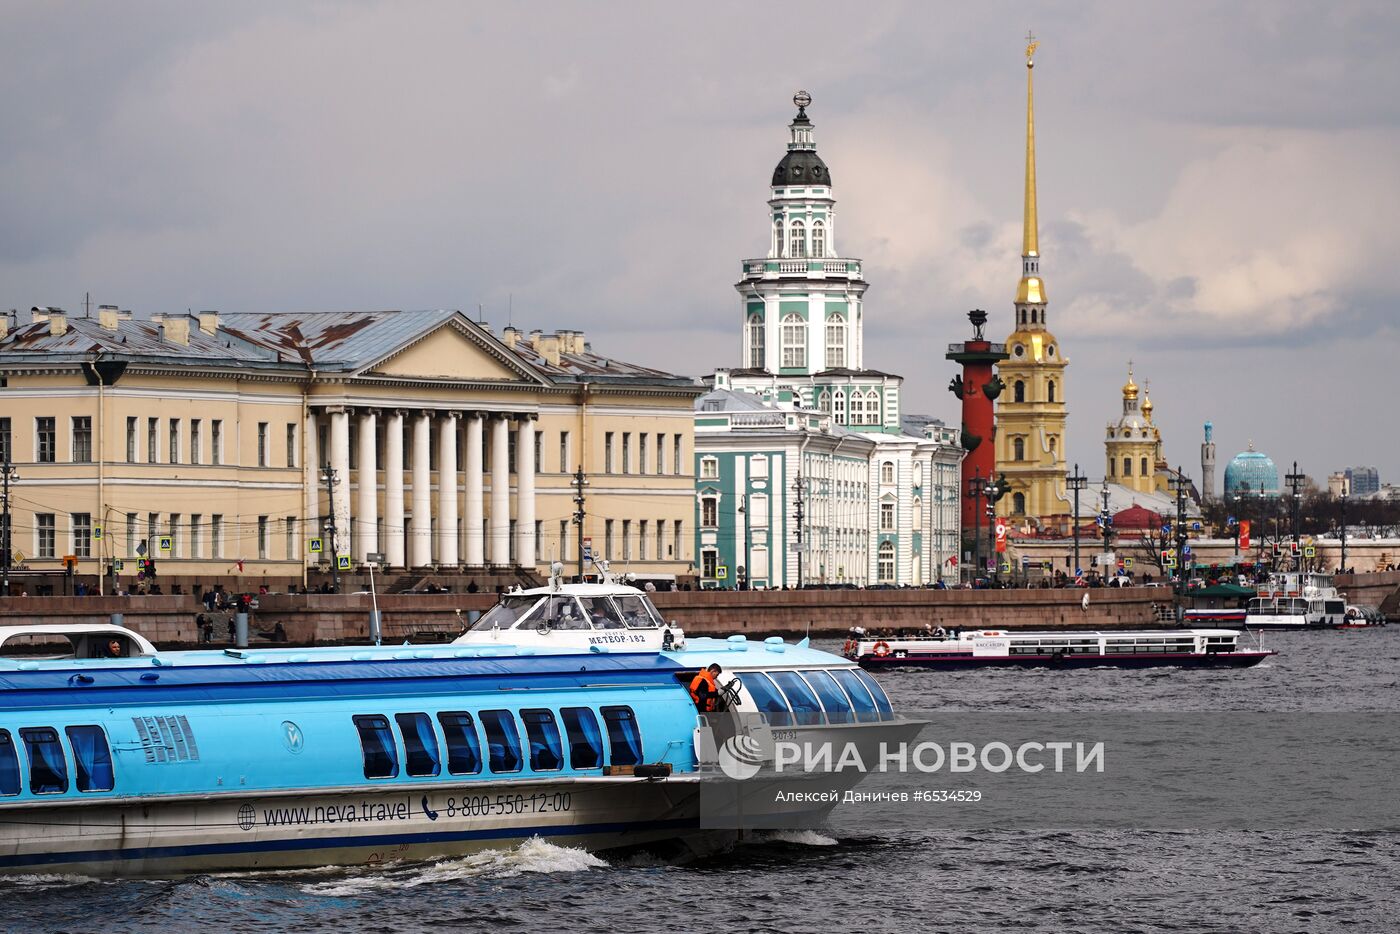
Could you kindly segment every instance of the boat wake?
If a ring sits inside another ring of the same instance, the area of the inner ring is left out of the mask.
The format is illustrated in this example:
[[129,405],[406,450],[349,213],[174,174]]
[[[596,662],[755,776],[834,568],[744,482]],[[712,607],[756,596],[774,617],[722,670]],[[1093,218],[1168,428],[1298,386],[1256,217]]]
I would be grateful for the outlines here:
[[31,891],[64,888],[92,884],[100,884],[103,880],[81,875],[49,873],[37,873],[8,876],[3,879],[3,889],[21,888]]
[[610,866],[607,862],[582,849],[559,846],[534,837],[510,849],[485,851],[461,858],[429,864],[391,865],[373,873],[303,885],[301,890],[309,894],[333,897],[359,895],[375,889],[394,890],[478,878],[503,879],[530,873],[545,874],[581,872]]
[[760,844],[769,844],[774,843],[807,846],[839,846],[839,840],[812,830],[802,829],[800,830],[781,830],[765,832],[753,838],[754,842]]

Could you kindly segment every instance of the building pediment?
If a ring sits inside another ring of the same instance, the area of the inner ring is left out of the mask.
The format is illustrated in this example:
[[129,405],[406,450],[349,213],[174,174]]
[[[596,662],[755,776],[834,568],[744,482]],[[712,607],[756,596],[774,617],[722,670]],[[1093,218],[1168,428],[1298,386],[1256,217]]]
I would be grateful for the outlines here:
[[546,384],[548,379],[513,354],[486,331],[464,318],[453,318],[421,334],[416,335],[360,369],[357,375],[409,379],[431,379],[468,382],[504,382]]

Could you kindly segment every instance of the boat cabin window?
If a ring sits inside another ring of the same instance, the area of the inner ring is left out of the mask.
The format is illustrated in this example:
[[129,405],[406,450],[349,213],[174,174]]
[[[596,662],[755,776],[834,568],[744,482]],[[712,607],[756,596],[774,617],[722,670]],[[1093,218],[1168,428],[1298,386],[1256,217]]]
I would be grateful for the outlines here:
[[526,629],[578,630],[587,630],[592,628],[586,613],[571,595],[552,595],[547,598],[533,611],[520,622],[519,627]]
[[600,768],[603,763],[603,754],[601,734],[595,714],[590,708],[575,707],[562,709],[561,714],[569,743],[569,753],[570,767],[576,770]]
[[55,729],[46,728],[26,728],[19,731],[26,748],[29,764],[30,792],[34,794],[53,794],[66,792],[68,788],[67,768],[63,749]]
[[481,712],[480,716],[486,736],[489,768],[493,772],[500,773],[521,771],[522,759],[519,733],[513,714],[507,710],[487,710]]
[[830,672],[836,681],[844,688],[851,701],[858,721],[869,721],[878,719],[878,711],[874,700],[869,691],[853,670],[849,669],[837,669]]
[[395,718],[403,737],[405,753],[405,771],[410,776],[436,776],[440,774],[440,755],[436,736],[430,719],[426,713],[399,713]]
[[580,597],[587,613],[593,629],[619,629],[624,628],[624,624],[616,609],[609,598],[605,596]]
[[771,680],[762,672],[743,672],[741,682],[760,712],[770,715],[769,719],[771,723],[788,723],[789,709],[783,697]]
[[796,724],[812,724],[821,722],[822,709],[819,701],[808,685],[795,672],[785,671],[774,671],[769,674],[785,695],[794,713]]
[[391,778],[398,775],[397,749],[388,719],[380,715],[360,715],[353,718],[361,742],[365,778]]
[[887,696],[876,680],[865,671],[854,668],[853,672],[867,688],[871,694],[880,713],[885,716],[893,716],[892,706]]
[[9,731],[0,729],[0,795],[7,796],[18,795],[21,789],[21,782],[18,757],[17,752]]
[[631,707],[623,706],[602,707],[602,712],[609,736],[611,766],[642,764],[642,743],[634,712]]
[[489,631],[493,629],[507,630],[513,627],[517,621],[536,605],[542,599],[537,595],[505,595],[472,626],[472,631]]
[[442,727],[448,750],[448,771],[452,774],[470,774],[479,773],[481,769],[481,757],[479,741],[474,721],[468,712],[445,712],[438,715],[439,722]]
[[818,670],[801,672],[807,682],[816,692],[827,712],[829,721],[833,723],[847,723],[852,721],[852,707],[846,696],[827,672]]
[[521,710],[521,717],[524,722],[530,749],[530,768],[534,771],[553,771],[561,769],[563,765],[562,743],[559,730],[552,711],[543,709]]
[[113,765],[108,741],[102,728],[95,725],[69,726],[66,731],[73,752],[75,767],[75,782],[78,792],[112,791],[114,787]]
[[614,598],[621,612],[624,623],[629,628],[655,628],[664,624],[660,615],[647,597],[639,595],[619,595]]

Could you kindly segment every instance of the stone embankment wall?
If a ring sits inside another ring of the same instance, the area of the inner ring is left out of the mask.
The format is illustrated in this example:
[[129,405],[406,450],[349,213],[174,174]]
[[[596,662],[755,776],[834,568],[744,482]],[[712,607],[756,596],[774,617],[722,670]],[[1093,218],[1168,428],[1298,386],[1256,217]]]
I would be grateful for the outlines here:
[[[1168,625],[1157,622],[1157,609],[1172,602],[1166,588],[1137,587],[1083,590],[925,590],[685,591],[653,595],[664,616],[694,634],[769,636],[841,635],[857,624],[869,630],[931,626],[991,629],[1075,628],[1104,629]],[[195,618],[204,608],[191,596],[144,596],[140,597],[52,597],[0,598],[0,626],[39,622],[107,622],[113,613],[121,613],[126,624],[162,646],[198,641]],[[372,600],[369,595],[278,594],[261,596],[251,620],[252,645],[266,644],[279,622],[289,643],[367,641]],[[378,601],[386,643],[453,638],[469,611],[483,611],[496,601],[494,593],[380,594]],[[1396,572],[1339,577],[1338,583],[1352,601],[1381,605],[1393,617],[1400,617],[1400,571]],[[216,615],[215,642],[227,643],[226,616]]]

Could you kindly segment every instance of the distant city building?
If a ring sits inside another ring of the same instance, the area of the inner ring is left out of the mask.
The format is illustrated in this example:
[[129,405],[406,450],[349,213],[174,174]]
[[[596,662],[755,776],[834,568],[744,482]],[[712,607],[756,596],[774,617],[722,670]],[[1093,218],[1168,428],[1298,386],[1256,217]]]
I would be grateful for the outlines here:
[[1202,477],[1201,494],[1203,501],[1210,501],[1214,499],[1215,482],[1216,448],[1213,439],[1213,424],[1208,421],[1204,425],[1204,441],[1201,447],[1201,459]]
[[1349,483],[1350,496],[1366,496],[1378,492],[1381,487],[1379,472],[1376,467],[1367,467],[1360,466],[1346,468],[1344,471]]
[[1236,455],[1226,466],[1224,476],[1224,495],[1228,501],[1251,497],[1276,497],[1280,495],[1279,471],[1272,459],[1262,452],[1256,451],[1251,440],[1247,450]]
[[1328,494],[1334,497],[1350,496],[1350,479],[1347,475],[1347,471],[1338,471],[1328,475]]
[[918,584],[958,578],[960,432],[934,420],[901,415],[901,377],[863,366],[863,281],[860,260],[838,255],[834,233],[835,208],[829,171],[816,151],[806,92],[798,93],[787,152],[771,176],[769,256],[744,260],[738,290],[743,311],[743,368],[716,372],[711,392],[695,401],[696,551],[703,587],[794,587],[801,583]]

